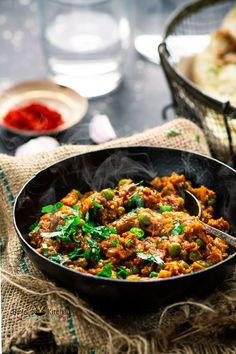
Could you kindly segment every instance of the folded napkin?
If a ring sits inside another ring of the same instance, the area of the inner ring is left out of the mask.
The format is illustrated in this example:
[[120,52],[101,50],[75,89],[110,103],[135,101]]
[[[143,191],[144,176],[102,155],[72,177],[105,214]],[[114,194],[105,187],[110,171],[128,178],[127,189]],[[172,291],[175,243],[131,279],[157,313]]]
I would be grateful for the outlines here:
[[210,153],[203,133],[196,125],[189,121],[181,118],[129,138],[123,138],[98,146],[87,146],[65,145],[47,153],[42,153],[25,158],[17,158],[5,155],[0,155],[0,232],[2,239],[2,325],[3,353],[118,353],[137,353],[141,354],[168,353],[188,354],[199,353],[209,354],[218,353],[235,353],[231,338],[227,343],[225,337],[219,337],[224,331],[236,325],[236,299],[235,295],[236,283],[234,278],[226,280],[215,293],[200,301],[190,299],[161,308],[156,313],[123,315],[117,314],[109,315],[100,313],[89,304],[80,299],[79,295],[57,286],[49,280],[38,270],[24,253],[13,227],[12,214],[12,208],[15,197],[25,182],[42,168],[61,159],[77,154],[106,147],[133,145],[150,145],[180,148],[206,154]]

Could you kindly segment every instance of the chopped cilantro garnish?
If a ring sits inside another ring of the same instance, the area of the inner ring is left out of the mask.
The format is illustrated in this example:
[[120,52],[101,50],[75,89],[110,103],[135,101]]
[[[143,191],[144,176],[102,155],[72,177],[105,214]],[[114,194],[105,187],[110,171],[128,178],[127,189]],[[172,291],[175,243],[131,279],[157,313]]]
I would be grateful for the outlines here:
[[212,206],[216,204],[216,199],[212,198],[210,198],[207,203],[209,205],[207,206]]
[[123,266],[119,266],[118,268],[117,275],[118,278],[126,279],[129,274],[129,272],[125,269],[127,268]]
[[47,257],[48,257],[48,245],[46,243],[42,243],[43,251],[43,255]]
[[136,208],[131,210],[126,214],[129,215],[135,215],[137,213],[137,209]]
[[173,130],[167,130],[166,135],[169,136],[176,136],[181,134],[181,130],[180,129],[177,129]]
[[104,266],[102,270],[103,271],[98,272],[97,275],[99,276],[108,277],[106,278],[111,278],[112,274],[112,262],[110,262]]
[[58,225],[56,228],[57,231],[61,231],[61,234],[56,237],[62,241],[67,243],[72,241],[73,239],[74,241],[74,237],[77,231],[77,226],[80,225],[81,221],[80,215],[75,217],[70,215],[65,221],[65,224],[63,225]]
[[94,196],[93,195],[92,202],[93,205],[91,209],[94,215],[96,216],[97,212],[98,209],[102,209],[104,208],[103,205],[96,202],[95,201],[96,197]]
[[113,239],[110,241],[111,243],[114,247],[118,247],[121,246],[121,245],[118,239]]
[[85,217],[86,218],[84,218],[86,222],[89,222],[90,216],[89,212],[86,212]]
[[167,212],[169,212],[173,210],[172,206],[168,205],[163,205],[161,203],[159,207],[160,213]]
[[86,237],[87,242],[89,246],[93,248],[93,247],[95,248],[99,247],[98,246],[97,242],[88,237]]
[[141,252],[137,252],[137,256],[145,261],[155,263],[160,266],[163,266],[164,265],[164,261],[158,256],[154,254],[149,254]]
[[53,205],[52,204],[44,206],[43,208],[42,206],[41,212],[44,213],[54,213],[60,209],[63,205],[63,203],[62,202],[58,202]]
[[142,198],[136,193],[132,195],[128,202],[128,207],[134,209],[132,208],[142,207],[144,206],[144,202]]
[[144,182],[144,180],[142,180],[137,183],[134,184],[137,186],[142,185]]
[[152,271],[149,275],[149,277],[153,278],[151,277],[157,277],[158,276],[158,272]]
[[71,260],[76,259],[84,255],[82,252],[81,254],[82,248],[78,247],[74,249],[69,255],[69,257]]
[[68,258],[66,257],[64,257],[60,254],[54,254],[50,256],[49,255],[49,259],[50,259],[55,262],[61,264],[66,263],[64,262],[68,261]]
[[129,248],[133,243],[133,239],[130,238],[130,240],[129,238],[126,242],[125,240],[124,246],[125,248]]
[[111,233],[116,233],[117,235],[117,232],[115,228],[109,228],[105,226],[94,226],[88,223],[86,223],[82,226],[82,230],[86,233],[90,233],[92,237],[96,238],[98,237],[102,239],[105,239],[109,237]]
[[173,228],[171,233],[173,234],[171,235],[177,236],[182,233],[183,229],[184,231],[184,226],[180,224],[179,220],[175,220],[173,221],[174,227],[175,228]]
[[87,260],[91,259],[97,262],[101,259],[100,254],[100,250],[98,245],[97,242],[88,237],[86,237],[87,242],[89,246],[92,249],[84,251],[84,256]]
[[37,220],[36,222],[29,227],[29,230],[35,233],[36,232],[40,229],[40,226]]
[[57,225],[55,231],[49,232],[41,232],[41,236],[44,237],[51,237],[49,238],[55,237],[63,242],[68,243],[73,241],[77,242],[74,238],[76,234],[77,230],[77,227],[80,225],[81,221],[81,217],[79,216],[65,215],[63,219],[66,221],[63,225]]
[[140,228],[136,227],[132,227],[130,230],[130,232],[136,235],[137,239],[141,239],[145,234],[143,230]]
[[115,234],[117,234],[118,233],[116,229],[112,227],[108,230],[110,230],[110,233]]
[[195,136],[195,141],[199,143],[200,143],[200,136],[201,135],[197,134]]

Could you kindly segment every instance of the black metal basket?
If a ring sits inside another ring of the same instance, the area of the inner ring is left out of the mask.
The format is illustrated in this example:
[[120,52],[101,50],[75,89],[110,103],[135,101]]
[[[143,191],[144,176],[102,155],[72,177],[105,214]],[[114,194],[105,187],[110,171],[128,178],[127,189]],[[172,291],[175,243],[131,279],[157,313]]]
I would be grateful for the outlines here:
[[[174,15],[166,27],[163,40],[159,47],[159,52],[161,63],[165,73],[172,95],[173,103],[177,114],[188,118],[196,123],[203,128],[211,150],[214,157],[234,165],[236,164],[236,109],[230,105],[230,102],[221,102],[205,94],[201,91],[189,80],[181,74],[177,67],[175,42],[170,40],[174,36],[199,35],[210,34],[220,27],[224,15],[236,4],[234,0],[200,0],[184,7]],[[186,54],[182,45],[183,58]],[[181,55],[181,51],[178,55]]]

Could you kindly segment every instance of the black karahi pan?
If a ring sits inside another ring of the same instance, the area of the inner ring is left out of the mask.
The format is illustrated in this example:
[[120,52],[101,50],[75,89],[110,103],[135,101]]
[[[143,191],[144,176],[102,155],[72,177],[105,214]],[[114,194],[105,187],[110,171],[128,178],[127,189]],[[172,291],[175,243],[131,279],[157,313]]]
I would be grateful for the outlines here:
[[204,185],[214,190],[217,194],[217,200],[216,217],[222,216],[231,223],[231,234],[236,236],[236,171],[223,163],[211,158],[202,155],[170,148],[150,147],[128,147],[101,150],[74,156],[63,160],[48,167],[37,174],[25,184],[16,199],[14,207],[14,224],[22,246],[32,261],[42,272],[62,286],[73,289],[92,302],[115,308],[128,307],[150,308],[174,301],[189,295],[194,296],[202,296],[213,290],[231,272],[236,261],[236,253],[234,249],[230,249],[228,258],[217,264],[199,272],[164,279],[143,281],[130,281],[117,279],[109,279],[81,273],[54,262],[40,254],[31,246],[27,235],[29,228],[40,216],[41,206],[48,204],[52,204],[59,200],[74,188],[78,189],[83,192],[92,189],[97,190],[107,187],[113,187],[119,179],[129,177],[139,181],[143,179],[147,181],[157,176],[164,176],[169,175],[173,172],[182,173],[196,186]]

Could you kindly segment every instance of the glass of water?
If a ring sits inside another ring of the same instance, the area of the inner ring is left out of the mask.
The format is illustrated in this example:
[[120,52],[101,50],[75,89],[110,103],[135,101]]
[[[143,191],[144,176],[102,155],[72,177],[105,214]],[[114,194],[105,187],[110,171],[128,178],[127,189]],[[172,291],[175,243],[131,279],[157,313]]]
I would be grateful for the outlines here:
[[104,95],[116,89],[120,84],[123,78],[126,55],[130,40],[130,31],[125,9],[125,4],[124,0],[39,0],[39,4],[41,15],[42,33],[45,58],[49,76],[58,83],[72,88],[79,92],[83,96],[90,98]]

